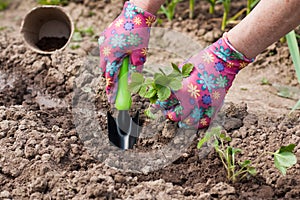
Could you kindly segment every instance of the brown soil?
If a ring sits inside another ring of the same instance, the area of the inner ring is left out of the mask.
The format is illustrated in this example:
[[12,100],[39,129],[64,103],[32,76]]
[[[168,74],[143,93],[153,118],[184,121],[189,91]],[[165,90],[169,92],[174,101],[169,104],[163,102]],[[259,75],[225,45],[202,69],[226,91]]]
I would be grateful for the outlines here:
[[[27,48],[18,32],[22,16],[36,4],[15,0],[7,10],[0,13],[0,27],[6,27],[0,30],[0,199],[224,199],[300,199],[300,167],[299,162],[287,172],[287,176],[282,176],[274,166],[271,156],[258,156],[263,152],[277,150],[280,146],[292,143],[296,144],[295,153],[300,160],[300,111],[288,114],[299,98],[299,93],[290,98],[283,98],[277,95],[276,85],[284,85],[299,88],[286,43],[277,42],[264,51],[253,64],[241,71],[228,94],[218,121],[232,138],[230,145],[243,149],[237,160],[250,159],[258,171],[257,175],[236,183],[232,183],[226,179],[226,173],[219,158],[208,143],[201,150],[196,149],[197,141],[206,131],[199,131],[178,129],[176,124],[159,118],[155,121],[148,120],[142,114],[141,119],[143,124],[142,137],[134,149],[127,151],[121,151],[110,145],[107,139],[107,126],[106,111],[111,109],[106,100],[104,91],[105,83],[98,68],[97,36],[83,36],[83,42],[69,44],[81,46],[75,50],[69,47],[62,52],[57,52],[51,55],[40,55]],[[170,62],[180,62],[197,50],[198,46],[187,41],[188,37],[204,46],[218,39],[222,33],[219,29],[222,15],[221,7],[217,6],[215,15],[207,15],[208,5],[204,0],[197,3],[195,19],[188,19],[188,0],[179,4],[175,21],[167,22],[163,17],[163,24],[156,26],[165,27],[178,32],[180,36],[177,40],[173,31],[171,37],[159,29],[155,29],[149,44],[157,48],[150,48],[149,56],[145,70],[145,74],[150,74],[153,67],[169,66]],[[118,14],[122,7],[122,1],[100,1],[71,2],[65,9],[69,11],[78,28],[93,27],[96,33],[100,33]],[[148,102],[134,95],[132,113],[148,108]],[[233,1],[233,13],[246,6],[246,1]],[[270,84],[261,85],[262,78],[267,78]],[[173,51],[163,51],[166,46]]]
[[54,37],[43,37],[36,44],[39,49],[45,51],[54,51],[61,48],[67,43],[68,39],[64,37],[60,38]]

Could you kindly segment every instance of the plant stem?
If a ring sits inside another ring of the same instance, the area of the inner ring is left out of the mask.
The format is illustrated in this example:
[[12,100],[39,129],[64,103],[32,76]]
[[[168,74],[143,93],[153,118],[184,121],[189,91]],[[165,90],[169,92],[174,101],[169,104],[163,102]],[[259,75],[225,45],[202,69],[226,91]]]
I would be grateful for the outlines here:
[[215,6],[214,4],[211,4],[209,8],[209,12],[210,14],[214,14],[214,10]]
[[286,35],[286,37],[288,45],[293,62],[293,63],[295,67],[296,73],[298,80],[299,84],[300,82],[300,56],[298,44],[296,37],[295,31],[294,30],[292,31]]
[[189,17],[191,20],[194,16],[194,11],[195,7],[194,9],[195,4],[195,0],[190,0],[190,6]]
[[227,16],[228,16],[227,12],[224,12],[223,15],[222,23],[221,30],[224,31],[226,27],[227,23]]
[[247,3],[247,15],[251,12],[251,8],[252,0],[248,0]]

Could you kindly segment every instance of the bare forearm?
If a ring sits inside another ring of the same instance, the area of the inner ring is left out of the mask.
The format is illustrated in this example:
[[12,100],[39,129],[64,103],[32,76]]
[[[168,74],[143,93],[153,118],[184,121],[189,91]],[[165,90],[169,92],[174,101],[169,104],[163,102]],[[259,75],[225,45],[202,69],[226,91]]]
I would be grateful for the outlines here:
[[164,0],[130,0],[130,2],[131,2],[135,5],[153,14],[157,14],[156,13],[159,9],[161,5],[166,1]]
[[253,58],[263,51],[266,48],[273,43],[277,41],[287,33],[297,27],[300,23],[300,0],[261,0],[251,13],[237,25],[232,29],[228,33],[228,38],[229,40],[235,48],[249,58]]

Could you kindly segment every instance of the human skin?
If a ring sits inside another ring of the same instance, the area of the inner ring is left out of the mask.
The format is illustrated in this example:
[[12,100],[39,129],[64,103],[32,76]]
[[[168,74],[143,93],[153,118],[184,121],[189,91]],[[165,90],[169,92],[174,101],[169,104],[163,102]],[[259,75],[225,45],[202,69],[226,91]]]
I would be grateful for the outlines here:
[[[248,58],[254,58],[259,54],[265,49],[273,43],[277,41],[286,34],[295,28],[300,24],[300,0],[261,0],[258,4],[252,11],[249,15],[248,15],[238,24],[227,33],[228,39],[234,48],[245,55]],[[131,0],[135,5],[144,9],[154,14],[158,11],[160,7],[166,0]]]

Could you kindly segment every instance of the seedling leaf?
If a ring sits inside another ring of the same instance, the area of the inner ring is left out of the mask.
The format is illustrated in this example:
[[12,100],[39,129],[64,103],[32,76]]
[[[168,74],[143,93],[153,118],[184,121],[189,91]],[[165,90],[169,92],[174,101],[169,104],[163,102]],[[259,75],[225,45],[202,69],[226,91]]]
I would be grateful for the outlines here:
[[150,98],[154,96],[155,96],[156,92],[157,92],[155,88],[151,85],[153,84],[143,84],[140,89],[139,91],[139,95],[142,97],[146,98]]
[[74,32],[72,39],[73,41],[77,42],[81,42],[83,40],[82,36],[80,32]]
[[143,84],[144,80],[144,78],[142,74],[138,73],[132,73],[131,77],[131,81],[129,85],[128,86],[129,91],[133,92],[131,93],[135,93],[139,92],[140,89]]
[[154,79],[154,83],[162,86],[168,86],[170,81],[168,77],[162,74],[156,73],[155,72]]
[[[204,137],[200,140],[199,141],[197,145],[197,148],[200,149],[203,145],[204,143],[209,141],[213,136],[218,136],[220,135],[221,127],[219,126],[215,127],[213,127],[208,131],[207,131]],[[217,139],[216,142],[218,142]],[[216,143],[215,144],[216,146]]]
[[286,173],[287,169],[291,167],[295,164],[297,163],[297,159],[295,155],[291,152],[294,150],[295,146],[294,144],[289,144],[291,145],[281,147],[280,149],[276,151],[273,155],[274,155],[274,163],[276,168],[284,175],[286,175]]
[[182,68],[182,74],[184,78],[188,77],[192,71],[194,67],[193,64],[189,63],[185,64],[184,65]]
[[296,145],[294,144],[290,144],[287,146],[283,146],[279,149],[279,153],[284,152],[293,152],[294,149]]
[[181,74],[181,72],[179,68],[176,64],[172,63],[171,63],[173,70]]
[[181,89],[182,87],[182,83],[180,79],[174,79],[170,81],[169,86],[172,90],[176,91]]
[[149,108],[144,111],[145,115],[151,119],[156,119],[156,116],[152,113],[150,109]]
[[170,97],[171,93],[171,89],[165,86],[163,86],[159,88],[157,92],[158,97],[160,101],[164,101],[168,99]]

